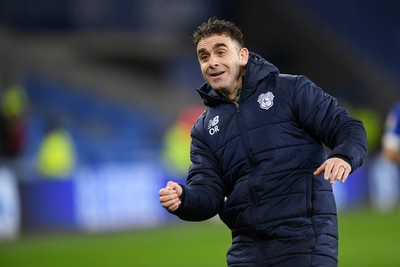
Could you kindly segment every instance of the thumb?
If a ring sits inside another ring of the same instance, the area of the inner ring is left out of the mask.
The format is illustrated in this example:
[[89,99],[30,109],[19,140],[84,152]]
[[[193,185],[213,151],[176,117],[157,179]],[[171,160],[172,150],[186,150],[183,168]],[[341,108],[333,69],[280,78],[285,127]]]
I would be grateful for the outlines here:
[[178,183],[171,181],[170,180],[167,184],[166,188],[171,190],[175,190],[179,198],[182,194],[182,188]]
[[172,190],[174,190],[176,187],[176,183],[172,181],[168,181],[166,188]]

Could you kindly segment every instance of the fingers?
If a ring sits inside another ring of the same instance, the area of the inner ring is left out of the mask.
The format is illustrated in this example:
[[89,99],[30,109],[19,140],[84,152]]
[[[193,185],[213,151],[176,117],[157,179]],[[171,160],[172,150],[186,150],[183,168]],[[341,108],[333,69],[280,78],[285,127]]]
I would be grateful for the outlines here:
[[347,179],[351,171],[351,166],[345,161],[339,158],[331,158],[327,160],[314,172],[315,177],[323,172],[324,172],[324,179],[329,181],[332,185],[333,184],[337,181],[344,183]]
[[350,173],[350,169],[349,171],[350,167],[349,169],[347,168],[346,168],[341,179],[340,178],[341,183],[344,183],[347,179]]
[[177,210],[181,203],[180,197],[182,193],[182,188],[177,184],[173,182],[168,182],[167,186],[159,191],[160,201],[161,205],[165,208],[170,211],[174,211]]
[[179,198],[181,197],[182,193],[182,188],[179,184],[175,182],[169,181],[167,184],[166,188],[173,190],[177,193]]
[[321,165],[313,174],[315,176],[317,176],[321,174],[325,169],[325,163]]
[[326,172],[328,171],[325,171],[324,178],[327,180],[329,180],[325,178],[328,175],[329,179],[331,184],[334,184],[335,181],[339,181],[343,183],[345,182],[350,172],[349,169],[351,169],[344,166],[346,165],[334,165],[331,170],[330,176],[329,178],[329,173]]
[[163,207],[170,211],[174,211],[178,208],[181,203],[180,199],[178,196],[178,195],[175,190],[167,189],[168,188],[164,188],[160,190],[160,202]]

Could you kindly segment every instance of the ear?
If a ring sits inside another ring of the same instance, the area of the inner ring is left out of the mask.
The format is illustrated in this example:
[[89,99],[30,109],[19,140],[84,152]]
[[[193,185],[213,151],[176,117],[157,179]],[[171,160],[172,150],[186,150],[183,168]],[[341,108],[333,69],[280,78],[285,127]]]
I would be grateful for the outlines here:
[[247,64],[249,57],[249,52],[247,48],[244,47],[240,49],[239,54],[240,61],[241,61],[243,66],[245,66]]

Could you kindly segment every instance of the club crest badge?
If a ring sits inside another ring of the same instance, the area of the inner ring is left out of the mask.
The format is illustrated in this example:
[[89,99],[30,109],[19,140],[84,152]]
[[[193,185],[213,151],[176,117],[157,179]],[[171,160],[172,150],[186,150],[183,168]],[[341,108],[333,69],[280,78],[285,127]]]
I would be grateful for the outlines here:
[[259,96],[257,101],[260,105],[260,108],[263,109],[267,110],[273,106],[273,102],[274,96],[272,93],[273,92],[268,91],[267,93],[263,93]]

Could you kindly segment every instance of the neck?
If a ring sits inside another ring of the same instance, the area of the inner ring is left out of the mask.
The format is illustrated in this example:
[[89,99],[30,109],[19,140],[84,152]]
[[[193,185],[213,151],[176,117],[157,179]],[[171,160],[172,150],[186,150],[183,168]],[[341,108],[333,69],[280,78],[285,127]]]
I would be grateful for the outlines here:
[[239,88],[237,88],[232,91],[224,90],[220,90],[220,93],[230,100],[231,101],[237,103],[239,100],[242,89],[240,86]]
[[242,69],[237,78],[237,87],[231,91],[229,90],[221,90],[221,93],[231,101],[237,103],[239,100],[242,89],[243,78],[245,73],[245,69]]

